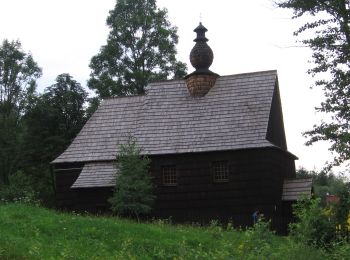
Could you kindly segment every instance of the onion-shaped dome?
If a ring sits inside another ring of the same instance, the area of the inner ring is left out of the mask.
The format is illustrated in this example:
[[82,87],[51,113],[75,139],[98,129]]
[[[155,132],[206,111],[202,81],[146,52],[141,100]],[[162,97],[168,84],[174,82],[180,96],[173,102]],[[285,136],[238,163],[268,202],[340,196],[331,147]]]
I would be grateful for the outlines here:
[[213,61],[213,52],[206,42],[209,40],[205,37],[205,32],[208,30],[200,23],[198,27],[193,30],[197,33],[197,37],[194,40],[196,43],[192,50],[191,49],[190,57],[190,61],[192,65],[196,70],[198,72],[204,72],[208,71],[208,70],[211,65]]

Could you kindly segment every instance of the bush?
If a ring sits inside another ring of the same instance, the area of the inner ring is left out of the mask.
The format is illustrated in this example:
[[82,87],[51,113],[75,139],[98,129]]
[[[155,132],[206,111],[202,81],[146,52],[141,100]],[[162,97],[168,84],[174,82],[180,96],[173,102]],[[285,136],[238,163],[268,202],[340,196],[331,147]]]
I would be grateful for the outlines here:
[[18,171],[9,177],[10,185],[4,185],[4,184],[0,186],[0,202],[2,203],[17,202],[36,205],[39,204],[38,195],[34,190],[32,184],[32,180],[26,175],[22,171]]
[[334,205],[333,207],[334,215],[336,219],[337,225],[339,228],[339,236],[343,237],[347,236],[347,234],[350,229],[348,221],[350,208],[350,190],[349,183],[348,183],[341,189],[337,195],[339,196],[339,202]]
[[129,136],[127,143],[125,145],[121,145],[119,154],[116,161],[118,170],[113,197],[108,200],[112,204],[111,208],[114,213],[123,216],[129,216],[139,218],[140,215],[150,213],[155,197],[153,194],[153,184],[148,169],[149,169],[150,159],[146,157],[141,157],[141,149],[136,145],[136,141],[133,137]]
[[334,216],[331,214],[327,214],[326,210],[321,206],[320,199],[310,199],[304,198],[299,201],[295,204],[293,209],[295,215],[297,219],[296,223],[290,223],[291,235],[296,241],[310,245],[318,247],[328,247],[336,238],[336,222]]
[[250,259],[258,256],[262,259],[267,259],[271,257],[271,255],[274,239],[275,238],[274,234],[270,229],[270,222],[265,221],[263,218],[260,218],[254,226],[246,230],[243,234],[243,239],[241,243],[238,248],[240,254],[246,258]]
[[345,240],[346,239],[340,239],[342,240],[333,243],[331,252],[329,252],[331,259],[337,260],[344,259],[350,259],[350,243]]

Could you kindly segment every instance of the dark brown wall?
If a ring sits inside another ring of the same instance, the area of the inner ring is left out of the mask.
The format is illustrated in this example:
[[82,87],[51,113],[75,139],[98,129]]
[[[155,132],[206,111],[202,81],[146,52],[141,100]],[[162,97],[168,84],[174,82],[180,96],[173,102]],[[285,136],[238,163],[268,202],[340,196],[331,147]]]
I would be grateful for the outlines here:
[[[216,218],[223,219],[235,215],[238,217],[246,218],[252,214],[255,208],[257,208],[269,217],[280,212],[283,178],[295,177],[294,159],[284,152],[276,149],[253,149],[249,150],[222,152],[189,154],[166,156],[156,156],[152,157],[152,164],[151,171],[155,179],[157,186],[156,192],[157,198],[154,214],[164,217],[171,216],[177,216],[181,219],[195,219],[199,220],[207,218]],[[223,160],[228,161],[229,167],[229,182],[223,183],[214,183],[211,168],[212,162]],[[167,165],[176,165],[178,177],[178,186],[163,186],[162,181],[162,167]]]
[[[273,215],[280,214],[283,179],[295,177],[294,159],[287,153],[274,148],[264,148],[236,151],[203,153],[172,155],[152,156],[151,171],[156,187],[155,191],[157,198],[153,215],[161,217],[171,217],[179,221],[203,221],[211,219],[226,219],[234,216],[234,222],[242,224],[249,224],[251,214],[257,208],[268,217]],[[109,208],[107,200],[112,194],[111,188],[83,189],[69,189],[80,173],[82,165],[71,164],[73,165],[56,165],[56,169],[67,168],[77,168],[76,170],[56,171],[56,187],[58,206],[67,209],[96,211]],[[227,160],[229,167],[229,183],[214,183],[211,167],[212,162]],[[177,186],[164,186],[162,182],[162,166],[176,165],[178,180]]]
[[272,143],[285,150],[287,150],[287,146],[284,128],[283,116],[281,103],[279,90],[277,82],[275,87],[271,106],[268,126],[266,139],[270,141]]
[[107,200],[112,194],[111,188],[96,188],[72,189],[70,188],[75,181],[78,177],[83,167],[83,164],[72,163],[70,164],[56,164],[54,170],[55,174],[55,178],[56,196],[57,207],[61,209],[66,210],[86,211],[93,212],[106,211],[110,206]]

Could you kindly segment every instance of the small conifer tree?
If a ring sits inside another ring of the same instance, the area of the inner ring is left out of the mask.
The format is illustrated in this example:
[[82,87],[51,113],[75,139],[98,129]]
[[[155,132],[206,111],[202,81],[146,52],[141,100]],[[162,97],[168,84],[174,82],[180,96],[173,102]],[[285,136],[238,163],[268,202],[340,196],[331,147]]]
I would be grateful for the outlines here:
[[116,183],[113,196],[109,200],[112,206],[111,207],[112,211],[118,215],[131,217],[135,217],[139,220],[140,215],[149,213],[151,211],[154,200],[152,179],[149,173],[150,158],[141,155],[141,149],[137,146],[135,138],[129,135],[127,143],[120,146],[120,151],[116,158],[117,168],[117,172]]

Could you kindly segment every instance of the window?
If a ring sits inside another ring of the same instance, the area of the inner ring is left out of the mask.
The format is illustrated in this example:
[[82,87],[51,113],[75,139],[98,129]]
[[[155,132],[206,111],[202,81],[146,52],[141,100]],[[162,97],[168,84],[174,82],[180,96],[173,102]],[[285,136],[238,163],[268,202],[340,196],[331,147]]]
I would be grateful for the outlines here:
[[218,161],[212,163],[212,169],[214,182],[228,182],[229,180],[228,168],[228,164],[227,161]]
[[164,166],[162,170],[163,172],[163,185],[168,186],[176,186],[177,184],[177,179],[176,166]]

